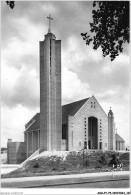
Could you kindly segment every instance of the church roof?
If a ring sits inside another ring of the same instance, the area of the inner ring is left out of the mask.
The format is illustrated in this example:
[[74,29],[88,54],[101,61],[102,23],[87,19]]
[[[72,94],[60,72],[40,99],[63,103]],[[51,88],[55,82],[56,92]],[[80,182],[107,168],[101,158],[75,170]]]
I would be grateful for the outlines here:
[[24,130],[28,131],[32,130],[36,130],[40,129],[40,113],[37,113],[25,126],[26,129]]
[[123,138],[122,138],[117,134],[115,134],[115,139],[116,141],[125,142]]
[[[62,106],[62,124],[66,124],[67,123],[68,115],[74,116],[78,111],[85,103],[89,98],[88,98],[81,100],[68,104]],[[40,131],[40,113],[38,113],[24,126],[26,127],[25,131],[37,130],[39,129]]]
[[78,111],[85,103],[89,98],[87,98],[82,100],[81,100],[68,104],[62,106],[62,124],[68,123],[67,122],[68,115],[74,116]]

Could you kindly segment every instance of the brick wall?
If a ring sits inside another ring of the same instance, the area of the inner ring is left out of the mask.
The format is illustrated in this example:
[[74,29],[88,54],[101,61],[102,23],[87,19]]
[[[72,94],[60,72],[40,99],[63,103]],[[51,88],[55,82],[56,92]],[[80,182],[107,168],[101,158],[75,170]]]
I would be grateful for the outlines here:
[[67,146],[68,144],[67,150],[71,151],[75,149],[74,145],[75,147],[74,143],[75,145],[74,141],[75,141],[74,137],[75,139],[74,135],[75,137],[74,131],[75,133],[74,126],[75,121],[74,118],[75,120],[74,116],[68,116],[68,130],[67,135],[68,133],[67,137],[68,135]]
[[56,54],[56,62],[55,60],[56,66],[56,73],[55,71],[56,77],[56,150],[61,150],[61,146],[62,132],[62,115],[61,98],[61,42],[60,40],[56,40],[55,44],[56,46],[55,50]]
[[116,141],[116,150],[119,150],[117,151],[121,150],[125,150],[125,143],[124,142]]
[[19,164],[23,162],[26,158],[26,150],[25,143],[23,142],[9,142],[11,143],[7,143],[7,152],[8,158],[7,156],[8,162],[6,163],[11,164]]
[[[48,92],[49,74],[49,68],[45,65],[43,64],[48,64],[49,62],[49,55],[47,58],[48,52],[49,54],[49,47],[47,43],[46,41],[42,41],[41,43],[40,41],[40,148],[47,150],[47,138],[48,134],[47,133],[49,129],[48,124],[49,118],[48,101],[49,98],[48,93],[50,92]],[[47,49],[44,48],[48,47]],[[47,52],[47,55],[46,54]]]
[[44,149],[45,150],[61,150],[62,125],[61,114],[61,41],[57,41],[56,42],[55,37],[52,33],[48,33],[45,37],[44,41],[40,42],[40,147]]

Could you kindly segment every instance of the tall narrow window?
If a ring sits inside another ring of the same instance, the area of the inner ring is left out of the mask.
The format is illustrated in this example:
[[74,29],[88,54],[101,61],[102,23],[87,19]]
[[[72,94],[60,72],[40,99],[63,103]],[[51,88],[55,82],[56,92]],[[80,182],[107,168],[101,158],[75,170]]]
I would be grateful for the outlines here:
[[102,142],[99,142],[99,149],[102,149]]
[[73,130],[72,132],[72,148],[73,146]]
[[50,40],[50,75],[51,73],[51,38]]

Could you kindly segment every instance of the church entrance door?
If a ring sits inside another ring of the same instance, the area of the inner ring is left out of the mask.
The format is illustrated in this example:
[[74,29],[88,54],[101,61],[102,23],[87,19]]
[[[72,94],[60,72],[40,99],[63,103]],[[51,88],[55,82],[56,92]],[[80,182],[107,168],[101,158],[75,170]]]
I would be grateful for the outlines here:
[[88,120],[88,148],[91,149],[98,149],[98,119],[95,117],[89,117]]
[[91,149],[92,147],[91,140],[88,140],[88,148]]

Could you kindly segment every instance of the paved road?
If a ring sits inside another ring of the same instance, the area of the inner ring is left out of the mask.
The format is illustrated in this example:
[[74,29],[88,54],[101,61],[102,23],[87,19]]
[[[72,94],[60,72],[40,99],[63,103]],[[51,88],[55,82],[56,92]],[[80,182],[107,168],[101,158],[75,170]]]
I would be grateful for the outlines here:
[[62,185],[48,186],[50,187],[46,186],[41,186],[41,188],[129,188],[130,184],[130,181],[127,179],[123,180],[110,181],[94,182],[88,182],[88,183],[86,182],[78,184],[74,184]]
[[[72,186],[76,187],[76,185],[89,183],[89,185],[91,185],[90,183],[96,183],[101,182],[105,183],[105,181],[116,180],[129,180],[129,171],[121,171],[117,172],[116,172],[113,174],[112,172],[92,173],[79,174],[69,175],[63,175],[45,176],[32,177],[14,178],[9,178],[1,179],[1,187],[8,188],[30,188],[39,187],[44,186],[42,187],[48,186],[46,187],[52,186],[50,187],[60,186],[64,186],[64,187],[68,186],[72,184]],[[120,182],[119,187],[120,185],[122,186]],[[127,188],[129,185],[128,183],[128,185]],[[114,178],[113,176],[114,175]],[[93,185],[94,187],[94,184]]]

